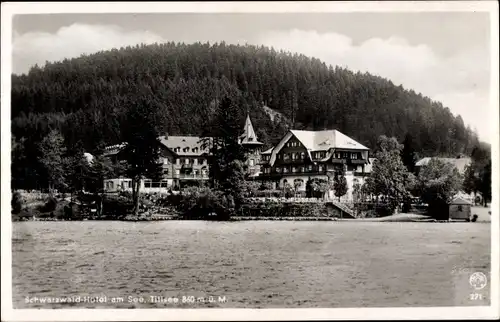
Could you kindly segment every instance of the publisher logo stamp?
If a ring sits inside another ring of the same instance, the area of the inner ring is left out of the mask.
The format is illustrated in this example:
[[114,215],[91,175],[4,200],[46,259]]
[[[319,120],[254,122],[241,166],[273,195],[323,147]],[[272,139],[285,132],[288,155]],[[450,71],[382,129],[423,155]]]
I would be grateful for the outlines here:
[[487,278],[485,274],[481,272],[475,272],[470,276],[469,280],[469,284],[476,290],[480,290],[487,286]]

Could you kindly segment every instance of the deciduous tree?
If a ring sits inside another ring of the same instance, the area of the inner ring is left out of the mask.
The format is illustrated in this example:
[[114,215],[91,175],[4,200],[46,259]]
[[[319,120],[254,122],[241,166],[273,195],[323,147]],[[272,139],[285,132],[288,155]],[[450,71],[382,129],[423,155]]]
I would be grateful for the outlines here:
[[384,135],[379,137],[378,142],[378,150],[375,155],[375,159],[372,172],[367,181],[369,191],[376,196],[382,195],[388,200],[389,208],[393,211],[405,200],[411,196],[409,192],[414,183],[414,177],[406,168],[401,159],[401,155],[402,145],[398,143],[396,137],[389,138]]
[[448,204],[451,200],[458,192],[462,184],[462,179],[457,169],[451,164],[442,161],[436,158],[432,158],[427,165],[420,170],[418,178],[418,183],[422,201],[428,204],[430,213],[439,218],[447,218],[448,210]]

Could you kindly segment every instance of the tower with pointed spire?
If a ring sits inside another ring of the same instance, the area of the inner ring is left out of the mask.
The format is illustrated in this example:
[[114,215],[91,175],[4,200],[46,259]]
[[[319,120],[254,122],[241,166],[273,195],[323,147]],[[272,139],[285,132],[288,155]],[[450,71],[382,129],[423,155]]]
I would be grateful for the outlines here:
[[259,174],[260,170],[260,161],[261,149],[264,143],[259,142],[253,127],[249,114],[247,115],[244,126],[243,133],[239,139],[239,143],[247,149],[247,153],[246,164],[248,168],[248,172],[249,176],[255,176]]

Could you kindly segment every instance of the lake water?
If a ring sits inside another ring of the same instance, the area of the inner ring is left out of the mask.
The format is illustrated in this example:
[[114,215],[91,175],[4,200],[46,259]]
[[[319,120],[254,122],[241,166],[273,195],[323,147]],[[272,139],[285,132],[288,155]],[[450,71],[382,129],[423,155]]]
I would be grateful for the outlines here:
[[[184,307],[290,307],[423,306],[484,305],[489,303],[489,287],[481,290],[481,300],[469,300],[471,289],[467,279],[472,271],[482,271],[489,277],[490,263],[490,224],[315,222],[259,221],[237,222],[171,221],[159,222],[141,222],[85,221],[81,222],[13,222],[13,299],[15,308],[175,308]],[[48,303],[48,301],[71,301],[70,303]]]

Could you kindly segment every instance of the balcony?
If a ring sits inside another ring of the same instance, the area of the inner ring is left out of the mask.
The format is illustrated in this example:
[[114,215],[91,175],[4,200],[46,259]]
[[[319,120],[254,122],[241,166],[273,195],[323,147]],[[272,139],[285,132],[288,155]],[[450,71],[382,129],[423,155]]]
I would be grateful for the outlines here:
[[175,174],[174,177],[174,179],[185,180],[208,180],[209,178],[208,174],[202,175],[204,174]]
[[276,164],[304,164],[306,161],[306,159],[302,159],[298,158],[299,159],[293,159],[289,158],[287,159],[278,159],[276,160]]

